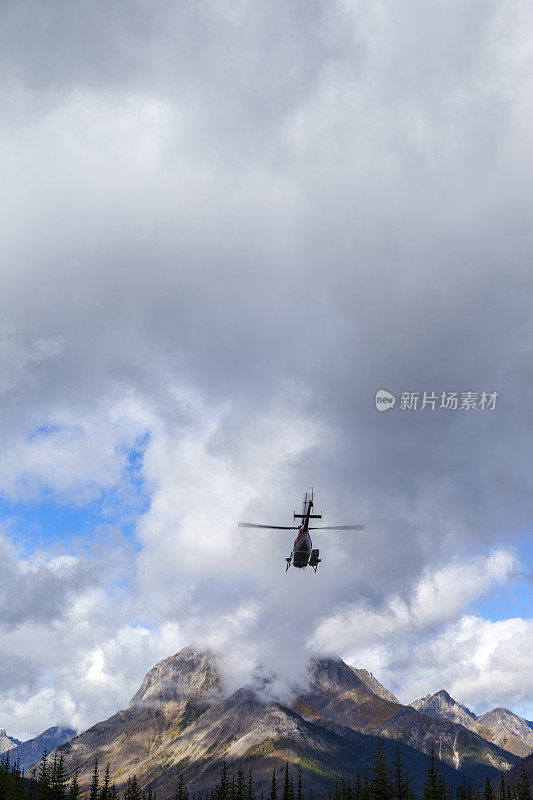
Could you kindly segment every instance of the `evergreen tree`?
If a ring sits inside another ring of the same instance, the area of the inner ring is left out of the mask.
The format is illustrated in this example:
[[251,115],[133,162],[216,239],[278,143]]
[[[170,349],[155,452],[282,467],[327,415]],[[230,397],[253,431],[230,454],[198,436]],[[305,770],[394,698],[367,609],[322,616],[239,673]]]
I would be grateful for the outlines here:
[[19,762],[12,763],[10,759],[9,750],[0,759],[0,800],[25,800],[25,796],[22,771],[20,769]]
[[243,771],[240,766],[237,771],[237,777],[235,787],[235,800],[246,800],[246,784]]
[[98,765],[98,761],[96,758],[94,765],[91,783],[89,793],[89,800],[99,800],[99,778]]
[[363,791],[361,775],[360,770],[357,770],[355,781],[354,792],[354,800],[363,800]]
[[27,800],[35,800],[36,794],[36,788],[35,790],[37,779],[37,769],[35,765],[31,772],[31,782],[27,798]]
[[77,767],[69,785],[68,796],[68,800],[79,800],[80,788],[79,790],[78,772]]
[[392,782],[393,798],[396,800],[413,800],[414,794],[411,786],[413,778],[408,776],[408,771],[404,768],[401,757],[399,743],[397,743],[396,752],[395,756],[392,762]]
[[281,800],[290,800],[290,793],[289,774],[289,770],[288,761],[286,761],[285,773],[284,776],[282,796]]
[[253,781],[252,770],[250,766],[247,787],[246,796],[246,800],[255,800],[255,798],[253,790]]
[[50,800],[51,791],[50,782],[50,771],[48,763],[48,757],[46,749],[45,750],[42,759],[39,765],[36,794],[36,800]]
[[445,800],[444,795],[442,782],[436,764],[436,760],[433,747],[432,746],[430,757],[430,764],[426,772],[426,781],[423,788],[423,800]]
[[272,777],[271,788],[268,800],[277,800],[277,791],[276,772],[274,767]]
[[110,779],[110,766],[108,761],[106,768],[103,785],[100,789],[99,794],[99,800],[110,800],[110,786],[111,788]]
[[50,775],[50,796],[51,800],[65,800],[66,796],[66,786],[67,780],[64,765],[63,753],[58,754],[55,750]]
[[365,767],[365,772],[362,790],[362,800],[369,800],[369,787],[370,783],[368,773],[368,769],[369,768]]
[[516,800],[532,800],[532,792],[525,760],[522,760],[516,784],[515,793]]
[[507,800],[505,781],[503,772],[501,772],[500,777],[500,784],[498,796],[498,800]]
[[487,776],[483,793],[483,800],[495,800],[495,795],[490,781],[488,776]]
[[124,794],[124,800],[141,800],[141,794],[137,779],[135,775],[131,778],[129,778],[126,782]]
[[213,795],[215,800],[229,800],[230,792],[230,785],[226,760],[224,759],[221,770],[219,774],[219,782],[215,785]]
[[370,800],[392,800],[392,788],[386,758],[383,749],[381,739],[378,739],[378,746],[374,764],[371,768],[373,774],[370,779],[369,788],[369,796]]
[[303,800],[302,776],[302,774],[301,766],[299,763],[298,768],[298,779],[296,796],[296,800]]
[[174,800],[188,800],[188,793],[186,785],[184,779],[183,772],[181,772],[179,778],[178,785],[174,796]]

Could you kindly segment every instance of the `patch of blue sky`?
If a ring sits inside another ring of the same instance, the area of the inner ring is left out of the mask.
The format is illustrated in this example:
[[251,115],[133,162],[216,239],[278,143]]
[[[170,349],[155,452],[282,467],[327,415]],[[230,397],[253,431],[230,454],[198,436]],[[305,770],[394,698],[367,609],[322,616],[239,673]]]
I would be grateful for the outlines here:
[[147,632],[153,631],[155,627],[153,621],[146,619],[137,618],[130,623],[129,623],[131,628],[138,629]]
[[514,581],[508,585],[493,592],[475,604],[472,609],[477,615],[492,621],[497,621],[512,618],[531,618],[533,614],[531,597],[533,588],[530,583]]
[[533,702],[527,701],[519,704],[514,708],[515,713],[525,719],[533,725]]
[[[67,426],[61,425],[53,424],[51,425],[43,425],[38,427],[30,433],[27,437],[27,441],[33,441],[39,438],[49,436],[50,434],[57,433],[63,430],[67,430]],[[68,429],[72,429],[70,425]]]
[[[118,528],[132,547],[139,550],[140,546],[135,534],[137,520],[150,508],[150,498],[143,472],[143,456],[150,437],[148,432],[139,437],[132,446],[124,448],[124,467],[118,484],[92,497],[83,504],[68,504],[45,489],[39,498],[25,501],[12,501],[0,494],[0,519],[6,532],[28,556],[36,550],[60,544],[68,547],[69,543],[80,539],[88,544],[101,534],[102,526]],[[33,435],[48,435],[52,429],[51,425],[35,431]]]
[[144,454],[150,440],[150,432],[146,431],[142,435],[138,437],[133,446],[126,449],[126,453],[127,459],[131,473],[140,473],[142,469]]
[[497,621],[512,618],[533,618],[533,545],[529,535],[524,535],[519,538],[514,548],[521,567],[516,575],[509,580],[506,584],[495,589],[472,604],[471,611],[486,619]]

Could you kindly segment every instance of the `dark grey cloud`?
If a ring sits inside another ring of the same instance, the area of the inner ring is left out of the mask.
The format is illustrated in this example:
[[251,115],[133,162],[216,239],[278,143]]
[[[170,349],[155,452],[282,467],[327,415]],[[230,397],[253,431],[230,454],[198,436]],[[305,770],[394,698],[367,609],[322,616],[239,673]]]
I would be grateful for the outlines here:
[[[4,631],[19,628],[25,624],[52,625],[56,622],[63,620],[75,598],[91,588],[96,588],[122,578],[131,552],[129,544],[116,535],[112,534],[85,547],[85,553],[79,545],[70,546],[74,552],[78,550],[78,555],[53,555],[53,548],[49,548],[48,552],[24,558],[21,552],[17,552],[5,538],[0,539],[0,626]],[[56,551],[61,552],[64,546],[55,545]]]
[[[143,591],[134,613],[161,626],[178,620],[190,636],[218,613],[242,620],[235,636],[243,646],[281,653],[291,637],[296,662],[320,622],[352,605],[380,612],[396,595],[408,603],[425,570],[436,570],[448,560],[515,543],[531,519],[531,258],[529,46],[530,11],[516,4],[435,2],[423,4],[279,3],[262,8],[249,3],[109,3],[104,11],[88,3],[3,3],[4,165],[6,231],[0,284],[2,336],[0,397],[5,475],[22,469],[14,455],[37,427],[61,420],[96,435],[107,460],[76,449],[81,484],[98,474],[103,486],[120,479],[114,448],[151,430],[145,469],[154,504],[137,532],[143,546],[135,577]],[[314,583],[279,584],[278,568],[289,546],[284,539],[246,539],[232,527],[240,514],[281,521],[311,483],[330,522],[367,521],[368,536],[321,538],[328,561]],[[400,391],[498,391],[494,412],[375,412],[373,395],[378,388]],[[46,571],[41,593],[49,598],[39,611],[31,592],[24,615],[54,614],[64,589],[50,590]],[[216,528],[203,552],[198,525]],[[29,474],[40,476],[32,449]],[[54,492],[72,488],[55,477]],[[205,493],[206,517],[195,489]]]

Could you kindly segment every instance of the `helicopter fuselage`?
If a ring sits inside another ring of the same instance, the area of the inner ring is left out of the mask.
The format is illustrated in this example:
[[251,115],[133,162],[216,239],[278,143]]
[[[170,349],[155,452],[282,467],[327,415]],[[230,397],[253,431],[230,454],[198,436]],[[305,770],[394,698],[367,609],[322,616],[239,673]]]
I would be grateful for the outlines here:
[[309,565],[316,571],[320,559],[318,549],[313,551],[311,537],[309,531],[309,524],[311,519],[321,518],[321,515],[313,515],[311,512],[313,508],[313,496],[308,500],[307,492],[304,501],[303,513],[299,515],[294,514],[295,520],[297,516],[303,519],[302,523],[299,527],[299,532],[293,544],[293,548],[291,554],[286,560],[287,564],[286,569],[291,565],[297,568],[303,569]]
[[294,542],[292,553],[292,566],[299,568],[303,568],[308,566],[312,550],[312,542],[309,531],[302,526],[297,537]]

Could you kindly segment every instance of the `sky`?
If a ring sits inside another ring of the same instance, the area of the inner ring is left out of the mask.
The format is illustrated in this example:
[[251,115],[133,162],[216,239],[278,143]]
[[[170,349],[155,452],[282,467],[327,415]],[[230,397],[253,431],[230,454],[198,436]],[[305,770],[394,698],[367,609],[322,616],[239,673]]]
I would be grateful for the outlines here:
[[[218,651],[228,692],[264,672],[275,697],[287,703],[305,683],[306,660],[313,654],[334,654],[371,672],[404,703],[444,688],[478,714],[500,705],[533,720],[532,615],[533,285],[532,261],[533,7],[518,0],[333,1],[327,4],[310,0],[117,2],[5,0],[0,5],[0,143],[2,232],[0,250],[0,726],[22,740],[58,723],[83,730],[127,705],[151,665],[189,644]],[[239,520],[286,525],[312,485],[323,524],[367,523],[365,533],[316,533],[322,561],[317,572],[285,569],[291,534],[236,528]],[[395,406],[381,412],[375,407],[379,389],[395,395]]]

